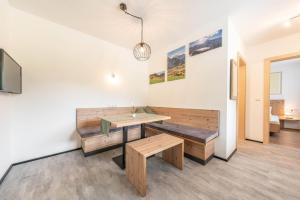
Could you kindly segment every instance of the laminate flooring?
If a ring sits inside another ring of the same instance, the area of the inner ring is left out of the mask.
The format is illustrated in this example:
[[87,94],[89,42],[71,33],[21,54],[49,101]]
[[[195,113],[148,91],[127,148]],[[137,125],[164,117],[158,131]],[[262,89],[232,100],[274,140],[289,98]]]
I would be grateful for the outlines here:
[[288,146],[300,149],[300,130],[284,129],[283,129],[278,133],[271,133],[270,136],[270,143],[277,144],[285,146]]
[[300,150],[272,144],[267,145],[246,141],[239,144],[238,150],[231,159],[227,162],[214,158],[205,166],[186,158],[183,172],[166,163],[158,155],[148,160],[148,190],[145,198],[140,197],[133,186],[128,182],[124,172],[110,159],[120,153],[120,148],[93,156],[85,158],[80,150],[32,162],[14,166],[0,187],[0,200],[7,200],[105,200],[129,200],[142,199],[165,200],[192,200],[196,199],[213,200],[300,200]]

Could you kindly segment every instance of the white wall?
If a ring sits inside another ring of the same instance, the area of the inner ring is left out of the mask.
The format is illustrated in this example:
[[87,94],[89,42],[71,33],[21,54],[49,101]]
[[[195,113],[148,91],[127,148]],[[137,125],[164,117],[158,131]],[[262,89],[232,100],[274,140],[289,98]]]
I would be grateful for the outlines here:
[[[13,101],[12,97],[13,95],[2,93],[0,93],[0,179],[4,174],[7,169],[8,169],[12,162],[11,148],[11,127],[12,113]],[[9,35],[8,34],[9,15],[9,11],[8,2],[5,0],[0,0],[0,25],[1,23],[0,30],[0,48],[6,49],[8,46]]]
[[[235,110],[236,101],[229,101],[229,86],[230,75],[229,62],[230,58],[236,58],[236,53],[240,48],[240,41],[237,33],[229,22],[227,18],[214,22],[209,23],[198,31],[177,42],[173,45],[153,54],[149,64],[149,72],[156,72],[166,68],[166,53],[186,43],[188,52],[188,43],[222,28],[223,28],[223,47],[192,57],[186,56],[186,79],[148,86],[148,63],[142,63],[135,60],[130,49],[125,49],[87,35],[12,8],[10,8],[11,17],[10,30],[10,43],[7,51],[23,66],[23,94],[11,97],[14,103],[11,115],[12,120],[11,127],[13,146],[13,162],[21,161],[79,147],[75,132],[75,108],[80,107],[121,106],[142,105],[146,104],[160,106],[212,109],[221,110],[220,135],[216,144],[216,155],[226,159],[236,147]],[[112,72],[117,75],[117,79],[112,81],[109,76]]]
[[230,60],[233,59],[237,62],[237,55],[239,54],[244,58],[245,51],[244,49],[244,45],[235,26],[229,18],[228,25],[228,38],[227,67],[227,100],[227,128],[226,132],[227,138],[227,155],[229,155],[236,149],[237,139],[237,101],[235,100],[230,100],[230,85],[229,83],[231,74],[230,71]]
[[[207,109],[220,110],[220,135],[217,140],[216,144],[215,153],[218,157],[226,158],[231,154],[236,147],[235,112],[235,102],[229,102],[229,60],[230,60],[228,52],[229,47],[228,42],[229,32],[228,25],[228,19],[224,17],[224,19],[208,23],[207,25],[203,25],[199,31],[193,33],[179,41],[174,41],[174,45],[165,48],[152,55],[149,64],[149,74],[165,70],[167,75],[167,53],[186,44],[186,78],[181,80],[167,82],[151,85],[149,86],[148,103],[149,105],[158,106],[192,108]],[[191,57],[188,54],[188,44],[191,42],[216,31],[221,28],[223,29],[223,43],[222,47]],[[231,50],[231,57],[236,51],[237,47],[232,49]],[[226,112],[229,108],[230,113]],[[229,33],[232,35],[233,30]],[[232,36],[231,40],[235,40]]]
[[246,138],[263,142],[263,71],[264,59],[269,57],[300,51],[300,34],[295,34],[287,37],[282,38],[275,40],[262,44],[254,46],[248,48],[246,52],[247,60],[247,93],[246,130]]
[[[291,109],[295,109],[293,115],[295,116],[299,116],[300,118],[300,88],[299,90],[300,83],[300,59],[294,59],[299,61],[297,62],[285,61],[273,63],[271,66],[271,72],[281,72],[282,74],[282,93],[279,95],[271,95],[270,98],[273,99],[281,99],[285,100],[285,111],[288,115],[288,112],[289,114]],[[295,121],[297,122],[285,122],[285,127],[288,128],[293,128],[300,129],[300,122]]]
[[[82,107],[121,106],[144,105],[148,86],[147,63],[138,62],[134,59],[131,49],[125,49],[65,27],[34,16],[12,8],[11,42],[10,49],[11,55],[23,66],[23,94],[15,97],[14,115],[12,124],[14,157],[15,162],[72,149],[79,147],[75,132],[75,108]],[[110,73],[115,73],[118,78],[114,81],[110,80]]]

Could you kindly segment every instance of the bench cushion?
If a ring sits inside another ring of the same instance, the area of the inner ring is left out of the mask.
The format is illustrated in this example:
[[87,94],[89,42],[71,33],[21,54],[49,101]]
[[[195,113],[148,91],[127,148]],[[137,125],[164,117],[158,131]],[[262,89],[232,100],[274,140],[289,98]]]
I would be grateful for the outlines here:
[[197,141],[202,143],[206,143],[215,138],[218,136],[218,132],[207,130],[205,129],[195,128],[187,126],[176,124],[165,122],[161,123],[150,123],[146,125],[149,126],[149,127],[158,129],[162,131],[166,131],[170,133],[178,136],[181,137]]

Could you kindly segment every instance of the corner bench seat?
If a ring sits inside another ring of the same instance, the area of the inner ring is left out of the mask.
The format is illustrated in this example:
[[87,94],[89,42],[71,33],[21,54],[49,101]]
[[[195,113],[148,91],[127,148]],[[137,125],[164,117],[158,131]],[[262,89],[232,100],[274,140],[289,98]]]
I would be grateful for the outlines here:
[[[124,114],[132,113],[132,107],[102,107],[100,108],[76,108],[76,132],[80,139],[83,152],[85,156],[94,155],[94,154],[102,152],[119,147],[120,147],[123,141],[123,133],[122,129],[110,129],[110,134],[101,134],[100,129],[101,119],[105,116]],[[131,141],[141,138],[141,127],[130,127],[128,131],[128,140]]]
[[165,133],[184,139],[184,156],[204,165],[206,165],[214,155],[214,148],[215,138],[218,137],[218,131],[204,129],[202,128],[197,128],[189,126],[166,122],[161,123],[151,123],[146,125],[145,129],[147,137]]
[[[123,132],[122,128],[111,128],[109,134],[105,134],[101,133],[100,128],[100,126],[96,127],[86,127],[77,129],[77,131],[80,137],[82,146],[82,149],[85,156],[93,155],[96,153],[104,152],[105,151],[116,148],[121,146],[123,139]],[[139,139],[141,136],[141,127],[139,126],[131,126],[128,130],[128,141],[133,141]]]
[[[101,133],[100,126],[100,125],[96,127],[89,127],[79,128],[77,131],[81,138],[87,138],[99,135],[103,135],[103,133]],[[122,131],[122,128],[110,128],[109,133],[110,134],[116,132]],[[132,129],[139,128],[139,126],[131,126],[130,125],[129,130]]]
[[191,127],[177,124],[165,122],[161,123],[150,123],[146,125],[146,126],[158,129],[159,130],[166,131],[174,135],[196,141],[200,142],[205,144],[212,140],[218,136],[218,132],[204,129]]
[[[210,110],[181,108],[156,107],[151,106],[150,108],[155,114],[169,116],[172,118],[162,124],[156,123],[152,123],[145,126],[145,131],[147,136],[155,135],[163,133],[167,133],[184,139],[184,148],[185,156],[203,164],[206,164],[214,154],[214,145],[215,139],[218,135],[219,125],[219,111],[215,110]],[[100,129],[101,119],[105,116],[123,114],[127,114],[132,112],[132,107],[116,107],[114,108],[80,108],[76,109],[76,129],[81,141],[83,151],[85,156],[86,156],[116,148],[121,146],[123,139],[123,134],[121,129],[111,129],[108,135],[100,133]],[[130,127],[128,131],[128,141],[136,140],[141,138],[141,126],[135,127]]]

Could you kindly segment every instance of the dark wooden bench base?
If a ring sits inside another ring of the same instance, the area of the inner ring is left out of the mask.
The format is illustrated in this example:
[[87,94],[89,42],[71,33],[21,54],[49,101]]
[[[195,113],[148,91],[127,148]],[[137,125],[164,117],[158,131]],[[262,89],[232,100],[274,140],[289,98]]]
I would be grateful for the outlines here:
[[185,157],[190,159],[205,166],[214,156],[214,154],[213,154],[208,158],[205,160],[200,159],[196,157],[186,153],[184,153],[184,155]]

